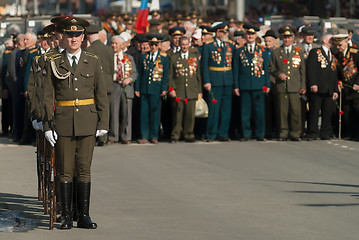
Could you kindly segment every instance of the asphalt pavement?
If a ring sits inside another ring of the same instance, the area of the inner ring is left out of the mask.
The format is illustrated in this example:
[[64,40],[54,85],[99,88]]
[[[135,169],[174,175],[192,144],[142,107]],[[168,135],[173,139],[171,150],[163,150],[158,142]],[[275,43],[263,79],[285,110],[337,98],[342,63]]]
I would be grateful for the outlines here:
[[0,239],[33,240],[49,239],[56,240],[60,239],[161,240],[317,240],[359,239],[358,221],[359,217],[359,143],[346,141],[279,142],[273,141],[259,142],[255,141],[243,142],[234,141],[227,143],[218,142],[208,143],[148,144],[114,145],[96,148],[92,168],[92,190],[90,214],[93,220],[97,222],[99,229],[91,230],[73,228],[69,231],[56,229],[48,230],[48,217],[42,214],[42,206],[37,200],[35,147],[14,145],[6,139],[0,138],[0,210],[22,216],[29,224],[31,230],[19,233],[0,233]]

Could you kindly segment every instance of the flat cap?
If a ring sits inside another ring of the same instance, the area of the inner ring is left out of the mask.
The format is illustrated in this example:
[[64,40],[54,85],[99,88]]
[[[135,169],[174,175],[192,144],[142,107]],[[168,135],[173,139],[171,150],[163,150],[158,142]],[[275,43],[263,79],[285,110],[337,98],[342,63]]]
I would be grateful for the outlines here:
[[97,33],[103,29],[99,26],[94,24],[90,24],[86,29],[86,33],[90,34],[94,34]]
[[264,38],[267,37],[272,37],[276,39],[278,38],[276,35],[274,30],[270,29],[267,31],[266,31],[265,35],[261,36]]
[[311,26],[306,26],[302,28],[301,33],[303,33],[309,35],[314,35],[315,33],[315,29]]

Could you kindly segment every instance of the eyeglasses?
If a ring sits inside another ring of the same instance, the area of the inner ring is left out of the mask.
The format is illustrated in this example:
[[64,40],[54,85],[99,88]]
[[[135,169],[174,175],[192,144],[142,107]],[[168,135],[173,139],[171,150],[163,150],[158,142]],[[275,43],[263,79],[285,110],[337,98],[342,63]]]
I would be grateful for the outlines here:
[[158,43],[150,43],[150,46],[158,46]]

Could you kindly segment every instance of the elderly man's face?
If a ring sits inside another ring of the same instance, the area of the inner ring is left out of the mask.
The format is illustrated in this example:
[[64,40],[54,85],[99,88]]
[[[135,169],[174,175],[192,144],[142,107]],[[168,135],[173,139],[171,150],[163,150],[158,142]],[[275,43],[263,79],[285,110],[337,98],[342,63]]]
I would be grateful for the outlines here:
[[270,36],[268,36],[264,38],[264,40],[266,48],[270,49],[274,47],[275,43],[275,38]]
[[176,35],[172,37],[172,44],[177,47],[179,46],[179,40],[181,37],[181,35]]
[[292,44],[294,40],[294,36],[283,36],[283,45],[287,47],[291,45]]
[[339,52],[344,53],[345,51],[348,47],[348,40],[346,39],[342,41],[338,44],[336,46]]
[[111,46],[114,52],[117,53],[121,51],[122,49],[123,44],[122,44],[118,38],[114,38],[111,44]]
[[251,43],[250,44],[255,42],[256,38],[256,33],[248,32],[247,32],[245,36],[246,38],[247,43]]
[[303,41],[308,44],[312,44],[314,40],[314,35],[308,34],[303,34]]

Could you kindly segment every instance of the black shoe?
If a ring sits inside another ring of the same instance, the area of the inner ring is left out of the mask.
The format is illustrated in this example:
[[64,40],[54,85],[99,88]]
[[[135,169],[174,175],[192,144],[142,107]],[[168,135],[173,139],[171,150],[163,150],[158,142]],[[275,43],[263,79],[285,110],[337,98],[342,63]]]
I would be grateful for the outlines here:
[[191,143],[196,142],[196,139],[194,138],[188,138],[190,139],[185,139],[185,142]]
[[170,142],[171,143],[173,144],[178,143],[178,140],[176,139],[171,139]]
[[249,140],[249,137],[244,137],[240,139],[241,142],[245,142]]
[[292,137],[291,140],[292,141],[301,141],[301,139],[296,137]]
[[91,220],[89,214],[90,196],[91,182],[78,182],[77,185],[77,194],[78,208],[79,216],[77,222],[77,228],[95,229],[97,228],[97,224]]
[[105,146],[105,142],[99,141],[95,144],[98,146]]
[[231,140],[227,137],[219,137],[218,140],[224,142],[228,142]]
[[255,140],[260,141],[265,141],[267,140],[263,137],[257,137],[257,139]]
[[287,141],[287,138],[278,138],[278,141]]
[[207,142],[213,142],[215,140],[211,138],[207,138],[206,141]]
[[332,138],[328,137],[321,137],[321,140],[330,140]]

